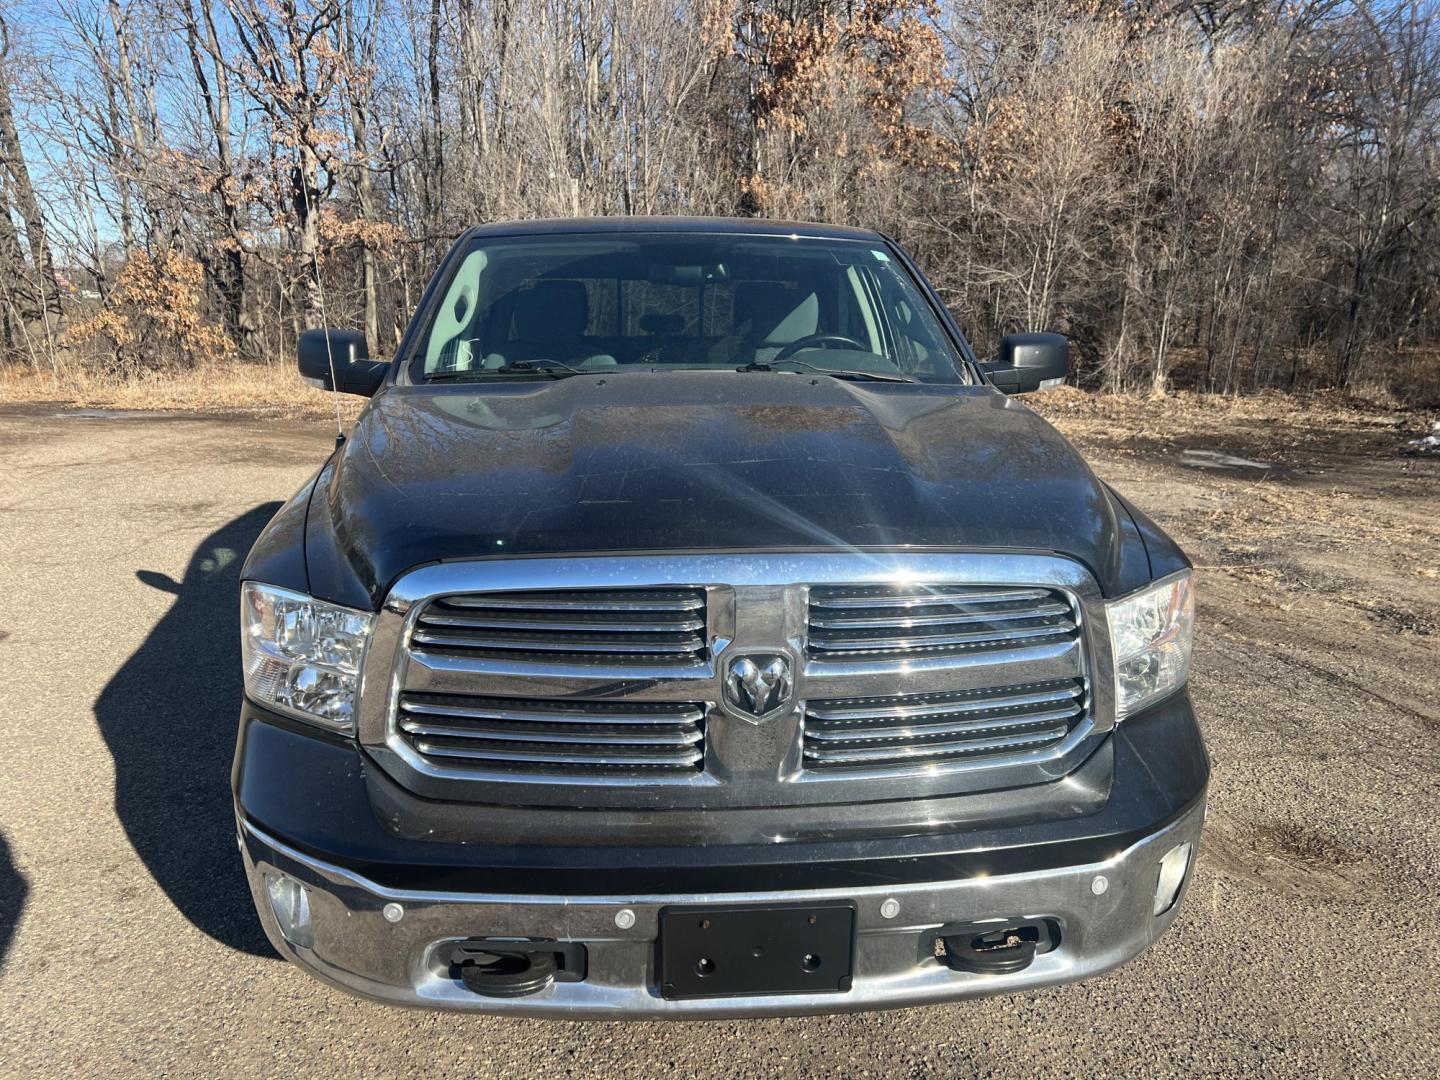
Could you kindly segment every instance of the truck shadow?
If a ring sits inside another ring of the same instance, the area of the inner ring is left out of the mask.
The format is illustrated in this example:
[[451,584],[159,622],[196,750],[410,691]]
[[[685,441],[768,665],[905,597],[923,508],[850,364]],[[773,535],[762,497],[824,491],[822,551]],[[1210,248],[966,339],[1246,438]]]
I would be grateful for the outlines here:
[[0,965],[6,957],[23,911],[28,891],[26,879],[13,864],[9,847],[4,835],[0,833]]
[[259,956],[274,956],[256,917],[238,851],[229,782],[242,689],[237,620],[239,573],[246,553],[280,504],[260,504],[210,535],[195,549],[181,582],[145,569],[135,575],[146,585],[175,595],[175,603],[101,692],[94,707],[98,727],[114,759],[116,778],[115,810],[132,846],[168,898],[192,924],[224,945]]

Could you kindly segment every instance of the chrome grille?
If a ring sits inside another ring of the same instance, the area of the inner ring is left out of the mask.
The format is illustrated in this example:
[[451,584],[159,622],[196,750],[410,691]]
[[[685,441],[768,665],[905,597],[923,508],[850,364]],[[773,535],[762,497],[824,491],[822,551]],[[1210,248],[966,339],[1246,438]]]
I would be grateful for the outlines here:
[[688,775],[704,768],[704,706],[699,703],[636,703],[597,701],[563,701],[415,693],[406,692],[399,699],[398,727],[403,739],[422,757],[443,766],[528,774],[603,775],[642,770],[658,779],[668,774]]
[[[421,797],[532,807],[701,810],[898,801],[1047,783],[1085,761],[1114,722],[1110,681],[1091,676],[1110,667],[1102,595],[1083,566],[1057,556],[1015,553],[718,553],[474,560],[426,565],[401,576],[379,611],[365,662],[357,732],[379,767]],[[735,658],[771,651],[789,655],[795,689],[790,707],[760,724],[736,708],[727,688]]]
[[433,600],[422,610],[412,633],[411,644],[422,649],[467,655],[539,661],[619,664],[694,663],[706,657],[706,595],[703,589],[598,590],[479,593],[445,596]]
[[941,656],[1065,641],[1076,637],[1078,629],[1074,610],[1066,595],[1046,588],[908,584],[903,586],[816,586],[809,591],[807,648],[809,657],[820,661],[889,660],[901,661],[914,657]]
[[807,769],[905,767],[1042,750],[1061,742],[1085,714],[1085,682],[1074,679],[922,695],[822,699],[809,702],[804,715],[803,756]]

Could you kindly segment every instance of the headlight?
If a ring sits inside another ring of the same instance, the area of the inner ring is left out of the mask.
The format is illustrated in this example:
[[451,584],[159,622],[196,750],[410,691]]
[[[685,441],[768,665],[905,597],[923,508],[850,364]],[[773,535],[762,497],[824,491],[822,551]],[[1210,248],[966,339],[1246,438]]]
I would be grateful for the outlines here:
[[346,734],[352,734],[360,669],[373,615],[329,604],[295,592],[247,581],[242,586],[242,650],[246,691],[252,699],[277,710]]
[[1190,571],[1183,571],[1107,605],[1107,609],[1115,675],[1117,718],[1130,715],[1184,685],[1189,676],[1193,625],[1194,600]]

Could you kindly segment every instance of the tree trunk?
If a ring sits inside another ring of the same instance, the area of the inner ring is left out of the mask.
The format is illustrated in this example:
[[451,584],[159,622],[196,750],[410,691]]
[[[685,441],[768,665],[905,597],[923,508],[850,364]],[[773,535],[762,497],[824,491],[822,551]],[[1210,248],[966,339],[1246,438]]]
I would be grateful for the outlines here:
[[290,170],[292,208],[295,216],[295,248],[299,256],[299,265],[303,283],[299,314],[303,328],[318,328],[324,324],[324,311],[322,287],[319,274],[319,237],[317,165],[313,151],[303,141],[299,151],[299,160]]
[[11,215],[3,174],[0,174],[0,321],[3,325],[3,353],[0,357],[0,364],[14,359],[18,353],[18,338],[25,335],[22,310],[33,306],[32,299],[26,295],[30,292],[25,258]]
[[24,158],[22,146],[15,126],[8,68],[0,55],[0,171],[8,175],[10,199],[22,220],[37,282],[36,315],[47,311],[53,314],[60,313],[60,295],[44,219]]
[[[377,20],[363,28],[357,25],[353,9],[345,8],[342,15],[342,34],[347,57],[347,89],[351,116],[352,150],[356,195],[361,220],[369,227],[379,222],[375,199],[369,136],[372,102],[368,71],[374,64]],[[379,344],[379,323],[375,253],[368,234],[362,233],[360,251],[364,333],[372,348]],[[355,68],[357,63],[362,70],[358,76]]]
[[[227,241],[215,274],[220,291],[226,332],[242,357],[255,360],[261,353],[256,320],[249,300],[247,256],[244,247],[244,211],[235,193],[235,159],[231,141],[230,82],[209,3],[201,5],[204,24],[203,36],[193,8],[187,6],[184,17],[191,63],[215,143],[218,169],[213,184]],[[208,70],[204,58],[208,56],[210,63]]]

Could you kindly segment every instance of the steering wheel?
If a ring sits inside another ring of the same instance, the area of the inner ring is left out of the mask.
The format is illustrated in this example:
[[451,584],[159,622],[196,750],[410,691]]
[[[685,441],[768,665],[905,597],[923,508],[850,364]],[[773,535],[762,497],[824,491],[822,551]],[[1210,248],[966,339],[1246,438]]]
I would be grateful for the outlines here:
[[833,347],[850,349],[867,353],[871,351],[868,346],[851,337],[838,334],[816,333],[798,339],[782,347],[768,363],[775,364],[788,360],[800,351],[810,348],[828,348]]

